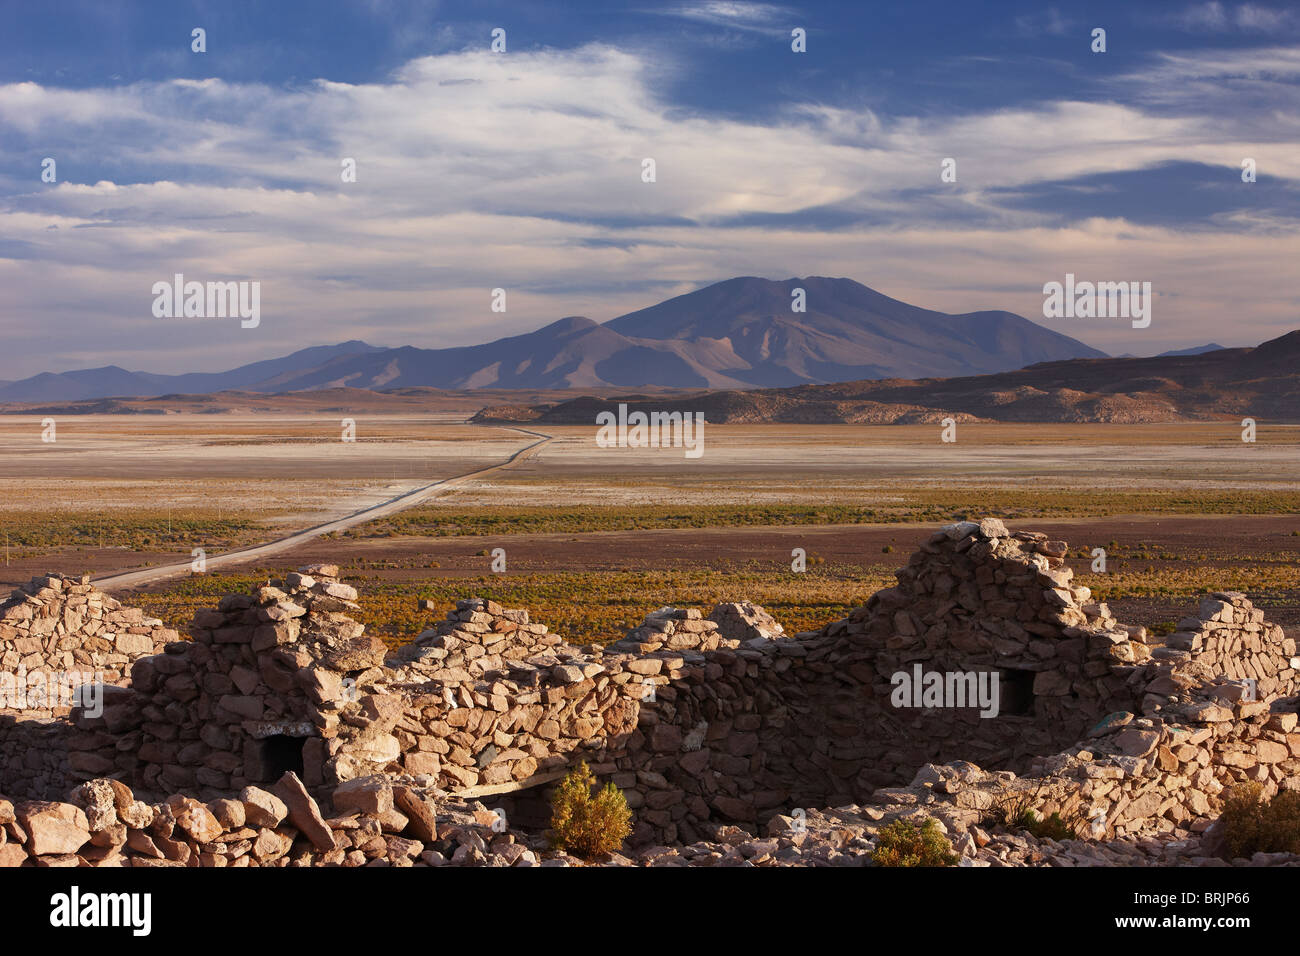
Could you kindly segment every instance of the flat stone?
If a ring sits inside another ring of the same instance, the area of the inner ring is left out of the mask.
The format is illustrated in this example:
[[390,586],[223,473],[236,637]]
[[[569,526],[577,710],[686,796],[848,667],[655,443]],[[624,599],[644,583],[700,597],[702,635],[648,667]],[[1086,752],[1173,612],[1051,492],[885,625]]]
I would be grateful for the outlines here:
[[394,788],[393,793],[396,806],[408,819],[407,831],[415,838],[427,844],[437,840],[437,816],[436,805],[432,797],[412,788],[399,785]]
[[247,823],[254,826],[275,828],[288,816],[288,808],[285,802],[274,794],[256,787],[250,786],[240,792],[239,799],[243,804]]
[[90,840],[91,835],[87,816],[81,808],[69,803],[61,803],[45,801],[29,801],[15,806],[15,815],[18,823],[28,835],[27,852],[32,855],[61,854],[75,853]]
[[288,809],[288,821],[302,833],[318,850],[335,850],[334,834],[326,824],[317,804],[306,789],[302,782],[294,772],[288,770],[273,787],[276,794],[281,798]]
[[355,810],[366,814],[378,816],[392,809],[394,804],[394,795],[391,781],[383,775],[369,775],[347,781],[335,789],[331,799],[337,812],[345,812]]

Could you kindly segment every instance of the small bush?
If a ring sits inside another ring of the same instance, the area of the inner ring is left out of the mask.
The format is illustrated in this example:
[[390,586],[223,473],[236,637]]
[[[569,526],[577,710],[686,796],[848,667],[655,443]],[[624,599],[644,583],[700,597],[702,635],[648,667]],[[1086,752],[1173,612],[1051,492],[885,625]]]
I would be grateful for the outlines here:
[[587,860],[619,850],[631,831],[631,811],[622,792],[610,781],[593,796],[595,780],[585,761],[562,779],[552,798],[551,841],[553,846]]
[[1040,817],[1033,809],[1026,809],[1006,824],[1011,828],[1024,830],[1040,840],[1045,838],[1059,841],[1076,838],[1075,830],[1063,819],[1059,812],[1054,812],[1045,818]]
[[956,866],[959,857],[952,852],[952,846],[939,830],[935,820],[927,818],[919,828],[913,821],[897,820],[880,830],[872,859],[873,865],[885,867],[925,867]]
[[1257,782],[1233,786],[1227,794],[1220,817],[1226,850],[1230,857],[1249,857],[1258,852],[1279,852],[1300,853],[1300,791],[1289,790],[1281,791],[1270,801],[1262,801],[1262,785]]
[[1080,806],[1064,811],[1055,810],[1044,818],[1041,809],[1046,802],[1041,786],[1032,791],[1023,791],[993,808],[985,820],[986,825],[1001,825],[1008,829],[1024,831],[1039,839],[1051,839],[1057,841],[1077,839],[1080,831],[1087,821]]

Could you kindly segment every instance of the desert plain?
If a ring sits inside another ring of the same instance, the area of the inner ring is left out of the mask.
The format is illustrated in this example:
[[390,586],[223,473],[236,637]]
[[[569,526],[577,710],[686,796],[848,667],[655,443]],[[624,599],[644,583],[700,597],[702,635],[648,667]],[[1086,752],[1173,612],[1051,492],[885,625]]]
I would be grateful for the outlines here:
[[[464,404],[369,411],[303,401],[292,410],[55,415],[55,441],[43,441],[42,414],[0,415],[0,578],[13,587],[42,572],[89,573],[107,590],[182,628],[192,613],[223,595],[311,561],[335,562],[361,593],[362,621],[392,644],[407,641],[458,598],[480,595],[527,608],[575,643],[614,641],[655,607],[748,599],[764,605],[792,632],[820,627],[892,583],[893,573],[938,524],[987,515],[1067,541],[1076,575],[1125,620],[1167,632],[1202,591],[1244,590],[1280,624],[1300,625],[1300,426],[1260,424],[1254,442],[1244,442],[1239,421],[1190,424],[968,424],[946,443],[938,425],[707,425],[702,458],[688,459],[681,448],[598,448],[595,425],[519,427],[471,424]],[[193,569],[196,548],[206,557],[202,574]],[[433,600],[436,610],[416,611],[417,599]]]

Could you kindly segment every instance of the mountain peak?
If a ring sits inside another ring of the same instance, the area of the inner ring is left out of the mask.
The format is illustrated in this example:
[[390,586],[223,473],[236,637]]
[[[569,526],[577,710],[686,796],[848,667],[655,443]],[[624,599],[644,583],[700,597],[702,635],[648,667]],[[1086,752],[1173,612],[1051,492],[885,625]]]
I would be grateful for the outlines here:
[[538,330],[534,334],[539,335],[550,334],[557,335],[578,333],[586,331],[597,326],[596,322],[587,317],[574,315],[560,319]]
[[986,311],[952,315],[910,305],[848,278],[812,276],[776,280],[745,275],[713,284],[609,321],[605,327],[637,341],[694,343],[695,353],[705,353],[718,372],[741,384],[756,387],[822,383],[867,378],[925,378],[1007,371],[1037,362],[1089,357],[1105,357],[1103,353],[1060,333],[1005,311]]

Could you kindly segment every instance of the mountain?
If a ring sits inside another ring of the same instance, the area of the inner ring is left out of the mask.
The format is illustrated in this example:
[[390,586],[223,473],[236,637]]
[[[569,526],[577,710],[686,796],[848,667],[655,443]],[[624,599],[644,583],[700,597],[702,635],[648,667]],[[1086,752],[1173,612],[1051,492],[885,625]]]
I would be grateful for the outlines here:
[[597,413],[628,402],[629,410],[703,412],[707,421],[718,423],[855,423],[904,424],[938,422],[949,416],[959,421],[1048,422],[1169,422],[1256,419],[1271,422],[1300,422],[1300,333],[1299,329],[1253,348],[1222,349],[1195,354],[1132,358],[1080,359],[1039,363],[1013,372],[941,379],[862,381],[772,389],[708,391],[686,397],[650,399],[643,396],[593,398],[582,397],[562,402],[488,407],[474,417],[479,421],[555,424],[593,424]]
[[[914,307],[848,279],[813,277],[780,281],[743,277],[724,281],[600,324],[583,317],[567,317],[535,331],[474,346],[441,349],[381,348],[357,341],[310,349],[224,372],[170,375],[130,372],[116,367],[42,375],[0,386],[0,402],[43,402],[233,390],[276,393],[307,389],[435,387],[441,389],[510,388],[533,389],[656,387],[743,389],[883,378],[968,375],[1005,371],[1042,361],[1105,356],[1101,352],[1010,312],[990,311],[950,314]],[[792,293],[803,288],[806,311],[792,312]]]
[[339,358],[387,350],[359,341],[351,341],[336,345],[306,348],[281,358],[261,361],[220,373],[194,373],[170,375],[128,371],[117,366],[112,366],[61,373],[42,373],[23,380],[0,384],[0,402],[30,402],[71,401],[121,396],[157,396],[172,393],[204,393],[212,391],[243,389],[258,391],[278,391],[272,384],[280,377]]
[[[1105,354],[1007,311],[981,311],[955,315],[919,308],[889,297],[849,279],[813,277],[776,281],[747,277],[728,280],[607,322],[606,328],[647,341],[691,341],[702,347],[720,375],[752,387],[875,378],[946,376],[1010,370],[1035,362],[1080,357],[1101,357]],[[792,294],[797,287],[806,290],[806,313],[791,312]]]
[[1169,357],[1201,354],[1207,352],[1215,351],[1224,349],[1225,347],[1216,343],[1209,343],[1209,344],[1178,350],[1172,350],[1161,353],[1156,357]]

